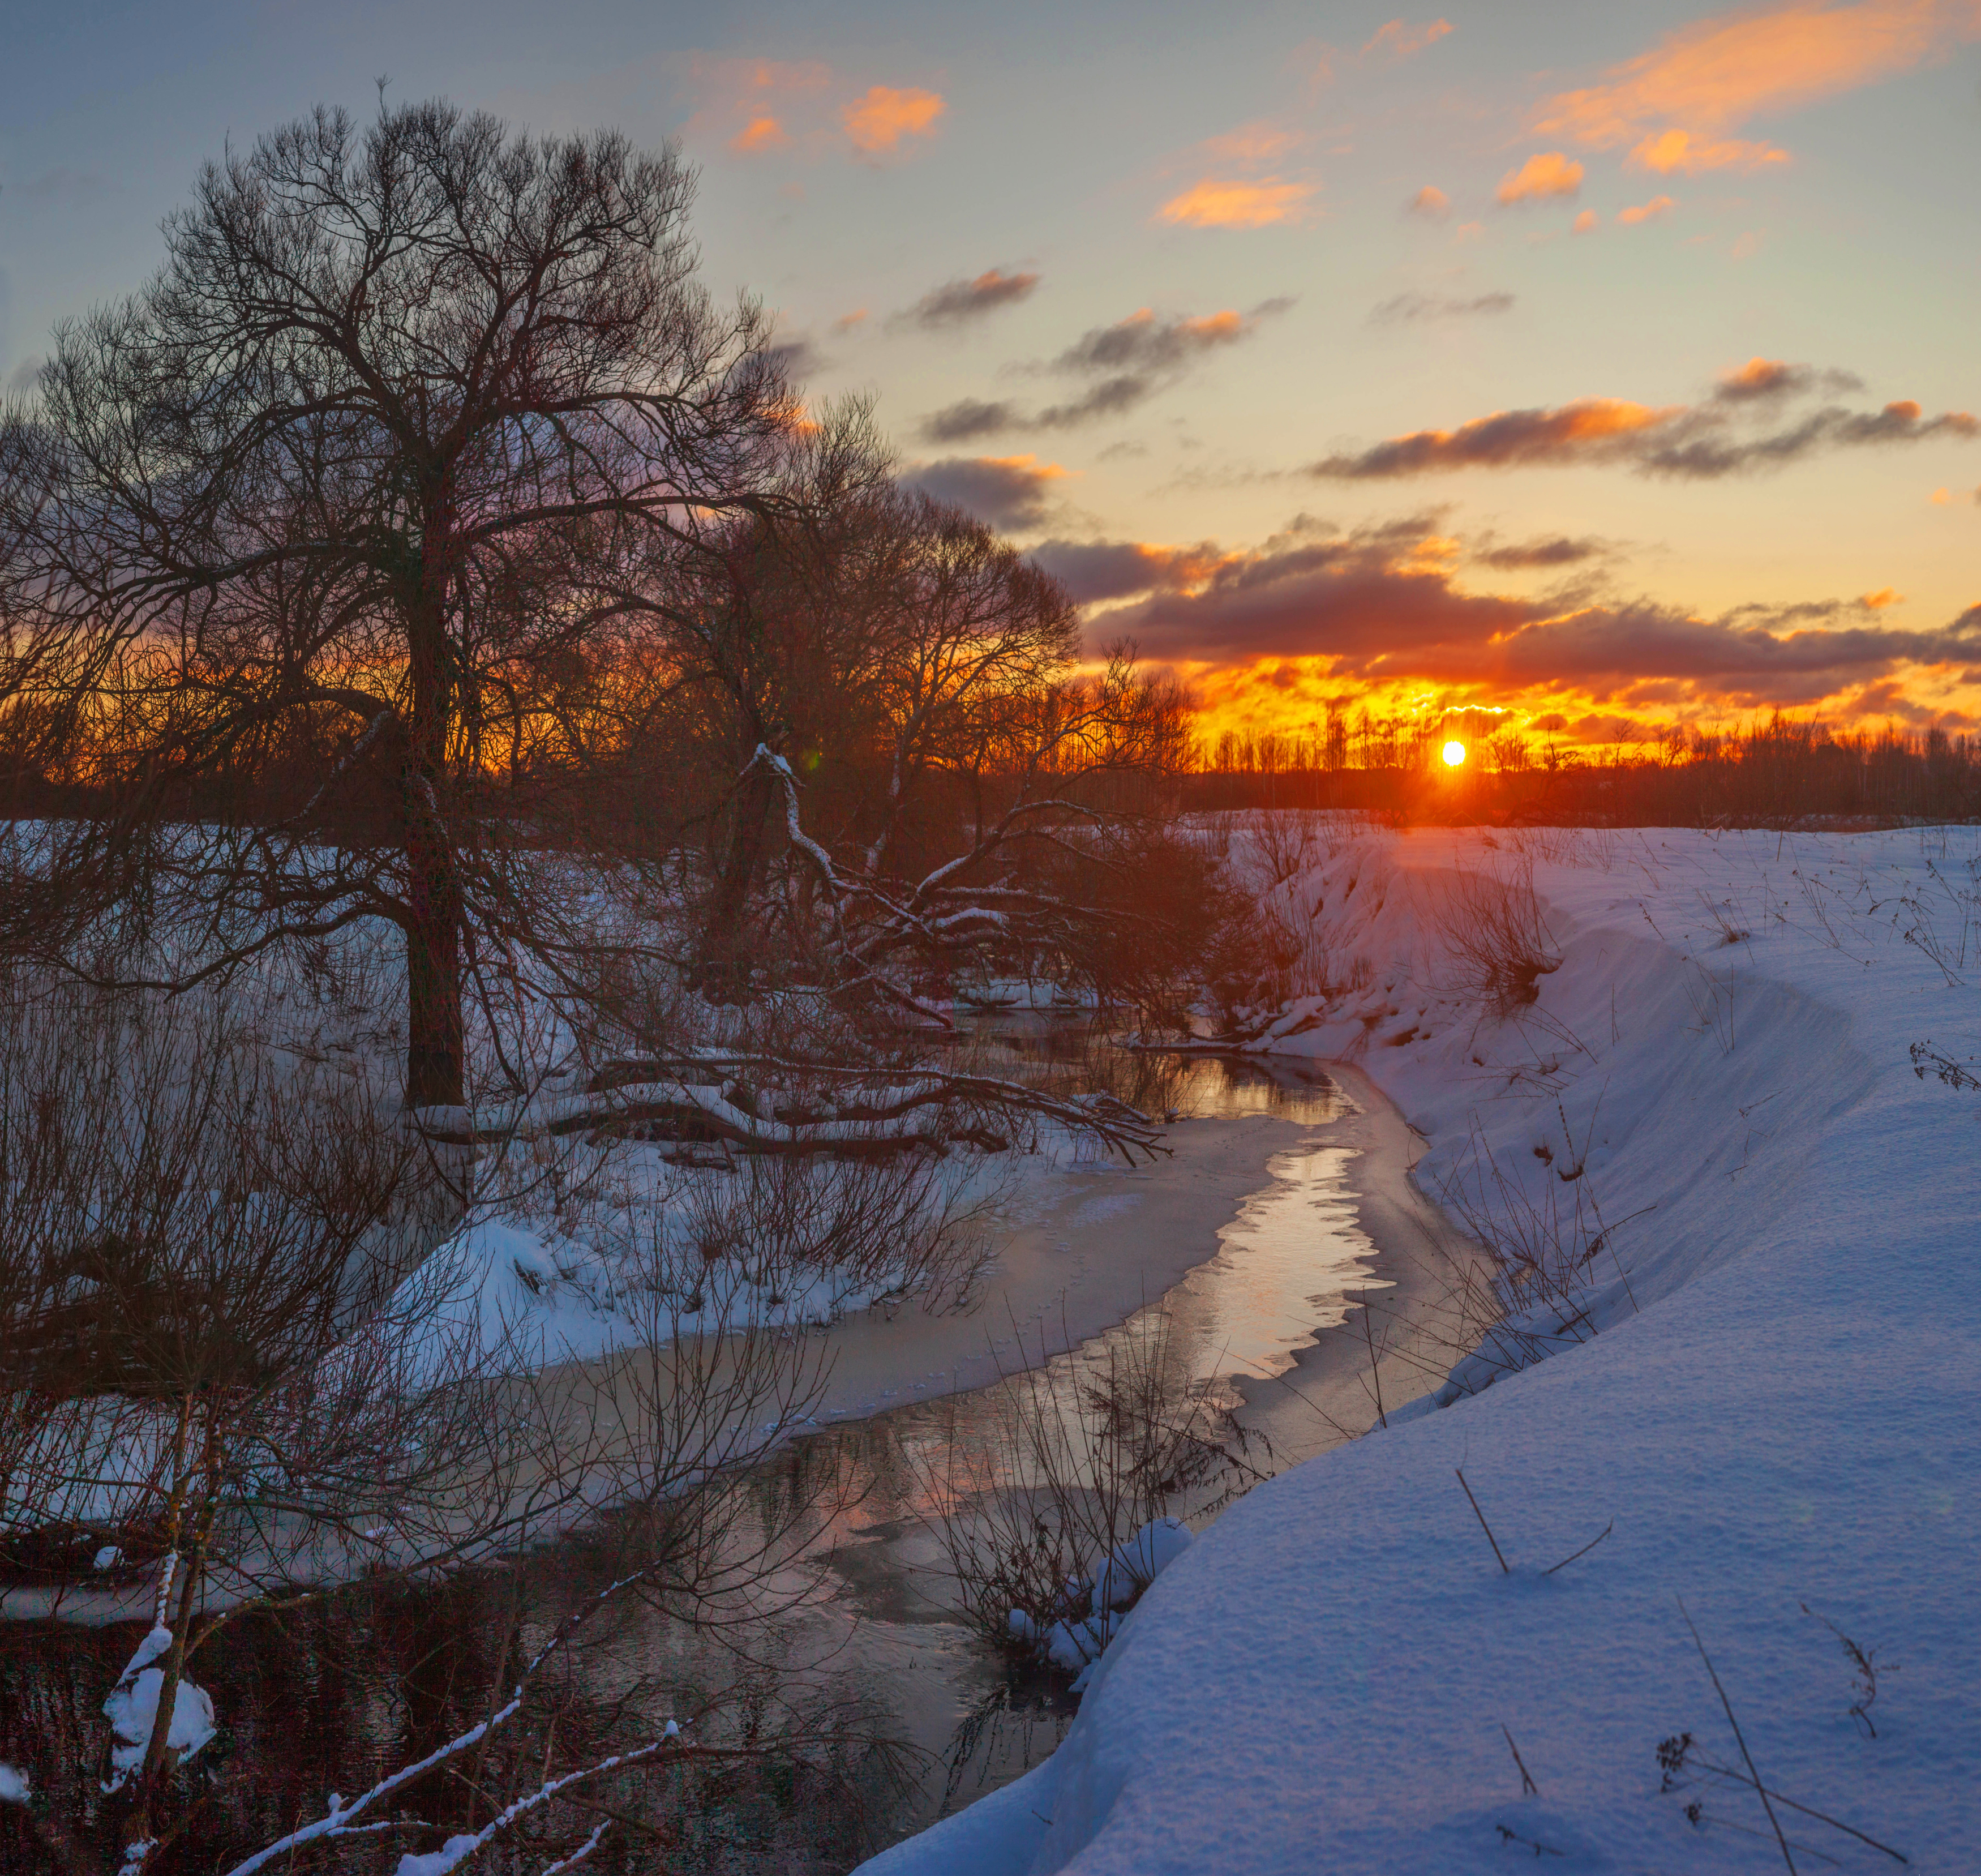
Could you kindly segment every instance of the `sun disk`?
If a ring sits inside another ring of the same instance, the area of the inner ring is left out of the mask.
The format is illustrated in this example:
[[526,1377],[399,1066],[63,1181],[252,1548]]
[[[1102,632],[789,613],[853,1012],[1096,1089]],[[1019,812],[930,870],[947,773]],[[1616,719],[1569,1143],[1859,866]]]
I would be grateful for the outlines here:
[[1463,764],[1466,759],[1467,751],[1465,746],[1461,741],[1453,740],[1447,742],[1443,746],[1442,752],[1443,761],[1447,765],[1455,768]]

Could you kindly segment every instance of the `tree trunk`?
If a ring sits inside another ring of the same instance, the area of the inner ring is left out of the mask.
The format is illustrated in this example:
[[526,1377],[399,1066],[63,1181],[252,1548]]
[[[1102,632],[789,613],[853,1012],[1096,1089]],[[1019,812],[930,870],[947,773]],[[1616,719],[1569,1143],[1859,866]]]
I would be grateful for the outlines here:
[[703,940],[705,989],[717,1001],[739,995],[747,981],[749,947],[746,927],[751,890],[761,868],[766,843],[765,828],[777,781],[766,764],[754,765],[736,791],[727,838],[709,904]]
[[408,1106],[461,1105],[464,1102],[462,938],[464,907],[453,843],[441,807],[455,695],[447,632],[445,557],[433,545],[444,538],[444,525],[430,515],[420,588],[408,604],[406,620],[411,702],[401,781],[408,913],[406,925],[408,1016],[405,1101]]
[[[434,825],[438,817],[418,801],[408,803],[407,849],[411,916],[405,927],[408,996],[408,1020],[405,1101],[408,1107],[458,1106],[464,1101],[464,1038],[462,1017],[461,896],[451,854]],[[409,794],[418,784],[409,778]]]

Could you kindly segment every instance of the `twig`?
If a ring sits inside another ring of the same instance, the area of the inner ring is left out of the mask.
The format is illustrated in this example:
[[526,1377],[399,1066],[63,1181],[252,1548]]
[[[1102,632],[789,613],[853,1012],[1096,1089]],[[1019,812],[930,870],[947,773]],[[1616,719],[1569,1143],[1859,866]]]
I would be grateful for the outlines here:
[[1465,1480],[1462,1468],[1454,1468],[1456,1474],[1486,1534],[1504,1574],[1510,1575],[1510,1570],[1469,1484]]
[[1522,1778],[1523,1795],[1540,1796],[1538,1788],[1525,1764],[1517,1744],[1505,1724],[1501,1721],[1501,1729]]
[[[1908,1868],[1910,1861],[1903,1853],[1850,1825],[1770,1788],[1756,1787],[1764,1796],[1798,1813],[1826,1824],[1865,1843]],[[1696,1755],[1696,1761],[1703,1770],[1742,1784],[1751,1784],[1752,1781],[1738,1771]]]
[[1791,1876],[1795,1876],[1796,1866],[1766,1788],[1763,1786],[1725,1691],[1681,1597],[1677,1602],[1719,1697],[1750,1774],[1754,1788],[1760,1797]]
[[1613,1528],[1613,1518],[1597,1536],[1577,1551],[1549,1568],[1544,1574],[1551,1575],[1574,1561],[1586,1554],[1607,1537]]

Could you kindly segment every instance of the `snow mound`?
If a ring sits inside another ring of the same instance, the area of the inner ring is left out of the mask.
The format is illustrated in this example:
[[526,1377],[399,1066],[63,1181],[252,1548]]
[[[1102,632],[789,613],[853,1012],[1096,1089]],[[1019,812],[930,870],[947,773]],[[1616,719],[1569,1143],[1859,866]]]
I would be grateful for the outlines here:
[[1109,1610],[1124,1610],[1132,1606],[1144,1592],[1192,1541],[1192,1532],[1181,1520],[1164,1516],[1151,1521],[1110,1554],[1097,1574],[1091,1592],[1090,1611],[1097,1618]]
[[[112,1751],[112,1788],[117,1788],[142,1766],[155,1726],[163,1684],[163,1671],[150,1664],[171,1648],[172,1632],[161,1624],[148,1632],[102,1708],[118,1739]],[[165,1744],[185,1761],[214,1738],[216,1730],[214,1704],[205,1690],[181,1678],[175,1690]]]

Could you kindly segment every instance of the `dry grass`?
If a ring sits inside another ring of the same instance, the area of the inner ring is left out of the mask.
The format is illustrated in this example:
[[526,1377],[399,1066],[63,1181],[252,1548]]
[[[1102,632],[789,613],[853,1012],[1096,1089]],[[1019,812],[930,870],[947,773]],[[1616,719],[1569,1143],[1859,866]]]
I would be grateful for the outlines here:
[[1432,914],[1433,929],[1445,961],[1440,988],[1444,993],[1480,1007],[1497,1021],[1507,1021],[1538,1001],[1540,978],[1559,968],[1563,959],[1534,888],[1532,858],[1520,855],[1490,872],[1460,871]]
[[1080,1354],[1047,1361],[1042,1345],[1034,1359],[1018,1341],[1017,1368],[1004,1373],[990,1421],[971,1424],[953,1416],[927,1486],[961,1615],[997,1645],[1014,1647],[1013,1612],[1024,1614],[1035,1632],[1087,1609],[1087,1584],[1110,1552],[1157,1517],[1215,1510],[1265,1477],[1266,1455],[1224,1408],[1190,1378],[1186,1352],[1174,1345],[1167,1318],[1150,1311]]

